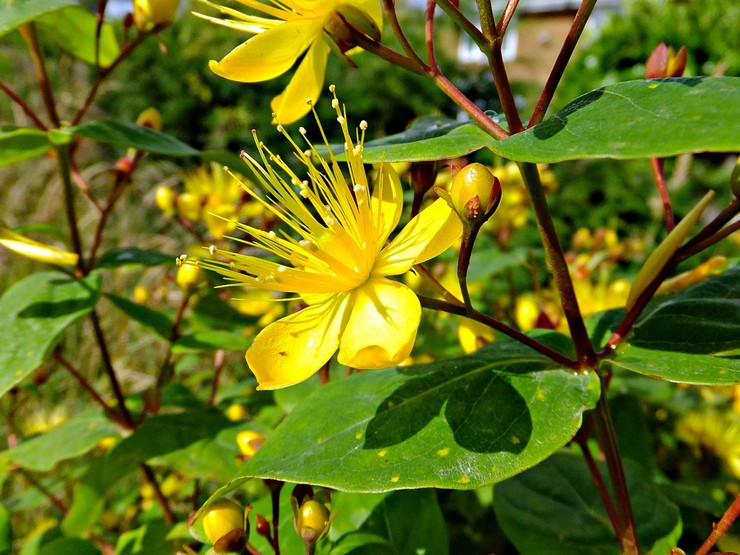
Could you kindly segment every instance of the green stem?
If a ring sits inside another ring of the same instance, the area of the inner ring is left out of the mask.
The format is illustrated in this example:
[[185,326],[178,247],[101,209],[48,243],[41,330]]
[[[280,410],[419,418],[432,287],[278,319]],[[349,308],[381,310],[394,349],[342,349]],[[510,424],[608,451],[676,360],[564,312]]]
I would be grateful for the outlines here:
[[569,31],[553,66],[550,74],[540,96],[528,125],[529,128],[541,122],[551,102],[556,90],[579,39],[592,12],[596,4],[596,0],[583,0],[579,8]]
[[605,457],[610,479],[615,495],[618,523],[618,527],[615,532],[623,553],[627,555],[639,555],[639,549],[635,531],[634,521],[628,489],[613,423],[609,412],[607,396],[608,382],[607,376],[600,375],[601,387],[601,395],[595,409],[592,413],[596,438]]
[[571,335],[576,351],[578,359],[584,368],[594,368],[597,359],[580,311],[573,284],[561,245],[559,241],[541,182],[537,166],[531,163],[518,163],[525,184],[529,193],[534,211],[537,224],[546,254],[560,298],[565,317],[568,323]]

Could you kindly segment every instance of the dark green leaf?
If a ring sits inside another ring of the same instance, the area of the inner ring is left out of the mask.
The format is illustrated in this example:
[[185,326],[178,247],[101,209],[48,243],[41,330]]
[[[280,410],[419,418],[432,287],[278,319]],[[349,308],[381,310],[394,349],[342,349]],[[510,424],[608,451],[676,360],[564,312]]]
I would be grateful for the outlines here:
[[[499,523],[506,534],[522,555],[605,555],[621,553],[607,515],[586,464],[580,455],[560,453],[551,457],[536,467],[495,486],[494,506]],[[682,529],[679,509],[664,497],[647,478],[639,466],[625,459],[625,470],[641,552],[663,555],[676,545]],[[601,474],[606,476],[606,466],[599,463]]]
[[30,22],[43,15],[59,10],[64,7],[78,4],[77,0],[4,0],[0,5],[0,36],[1,36],[25,23]]
[[100,280],[98,274],[92,274],[83,280],[74,280],[65,274],[57,272],[38,272],[18,281],[6,291],[0,299],[0,353],[0,397],[22,380],[42,363],[57,343],[65,329],[91,311],[99,297]]
[[336,545],[332,547],[329,555],[386,555],[394,553],[393,547],[385,538],[372,534],[360,532],[352,532],[342,537]]
[[129,265],[138,265],[150,267],[161,265],[175,265],[175,257],[153,250],[145,250],[134,247],[125,247],[121,248],[115,248],[106,252],[96,261],[96,268],[114,268]]
[[138,528],[121,534],[116,545],[116,555],[171,555],[174,551],[174,547],[167,539],[169,528],[163,521],[151,521]]
[[[578,374],[559,368],[546,358],[513,341],[502,339],[471,356],[424,365],[365,372],[321,387],[294,410],[243,469],[241,481],[254,477],[318,484],[342,490],[364,492],[427,487],[467,489],[498,482],[535,465],[566,443],[580,426],[582,412],[594,406],[600,392],[595,374]],[[221,495],[239,485],[238,480],[217,494]]]
[[38,551],[38,555],[59,555],[63,554],[86,555],[101,555],[101,553],[93,543],[89,540],[78,538],[73,538],[61,537],[46,544]]
[[45,132],[36,129],[26,128],[13,128],[7,127],[0,129],[0,167],[18,162],[45,154],[52,148]]
[[722,274],[671,297],[658,299],[635,326],[633,334],[628,337],[626,345],[620,348],[609,364],[644,374],[676,382],[700,384],[740,384],[740,359],[713,355],[740,348],[740,265],[734,265]]
[[106,298],[111,301],[114,305],[134,320],[147,327],[151,328],[164,339],[169,339],[171,335],[172,331],[173,322],[170,316],[116,295],[110,294],[105,294]]
[[[43,33],[51,38],[63,49],[82,61],[93,64],[95,63],[95,42],[97,23],[96,16],[87,9],[77,4],[40,17],[37,21],[39,27]],[[120,50],[113,26],[105,22],[100,29],[99,52],[99,62],[101,67],[108,67],[118,56]]]
[[112,436],[118,437],[121,433],[117,426],[96,412],[89,412],[78,415],[57,427],[43,434],[21,443],[10,452],[15,463],[29,470],[44,472],[50,471],[58,462],[80,456],[92,449],[104,438]]
[[740,120],[740,77],[697,77],[690,78],[630,81],[607,86],[581,96],[552,117],[528,130],[500,141],[493,139],[475,125],[440,119],[438,126],[425,120],[402,134],[366,143],[364,153],[365,162],[430,160],[455,157],[486,147],[506,158],[519,161],[551,163],[567,160],[604,157],[621,158],[667,157],[686,152],[732,152],[740,150],[740,137],[734,123]]
[[88,138],[123,148],[132,148],[157,154],[172,156],[190,156],[200,154],[197,150],[169,135],[144,127],[135,124],[110,120],[92,122],[68,129],[75,135]]

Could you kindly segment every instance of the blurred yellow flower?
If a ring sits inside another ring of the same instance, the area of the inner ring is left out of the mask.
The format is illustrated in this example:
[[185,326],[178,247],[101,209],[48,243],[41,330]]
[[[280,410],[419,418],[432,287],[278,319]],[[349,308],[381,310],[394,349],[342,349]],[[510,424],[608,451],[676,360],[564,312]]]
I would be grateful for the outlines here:
[[[362,157],[365,122],[360,123],[361,133],[355,145],[350,135],[346,118],[335,95],[333,102],[345,140],[346,176],[329,148],[329,160],[321,158],[313,146],[306,153],[291,140],[297,157],[306,167],[310,181],[301,181],[285,162],[257,141],[262,164],[247,154],[243,155],[266,192],[265,205],[293,232],[268,232],[245,225],[238,226],[254,238],[247,245],[260,250],[279,261],[213,249],[231,262],[203,261],[202,266],[218,272],[235,283],[272,291],[297,294],[308,306],[269,325],[260,332],[247,352],[246,358],[259,383],[259,389],[276,389],[304,381],[324,365],[338,349],[340,363],[355,368],[367,369],[391,366],[407,358],[414,344],[421,314],[420,301],[409,287],[387,277],[402,275],[414,265],[432,258],[447,249],[461,233],[460,221],[444,200],[439,199],[414,218],[388,243],[389,236],[399,222],[403,206],[403,195],[399,177],[388,163],[381,166],[371,195]],[[318,158],[317,167],[308,158],[312,151]],[[277,173],[276,167],[288,175],[288,180]],[[259,196],[246,185],[252,195]]]
[[0,245],[1,245],[27,258],[51,264],[64,265],[75,265],[79,259],[77,254],[54,247],[35,241],[15,232],[12,231],[0,220]]
[[[208,67],[219,76],[235,81],[250,83],[271,80],[288,71],[302,54],[306,53],[286,89],[270,103],[277,122],[284,124],[292,123],[307,114],[310,110],[307,100],[315,103],[319,96],[323,83],[329,51],[338,39],[326,29],[335,25],[334,16],[341,8],[343,17],[348,13],[360,14],[366,19],[365,23],[380,28],[382,19],[378,0],[285,0],[267,3],[256,0],[239,0],[240,3],[268,17],[244,14],[236,10],[204,1],[232,19],[220,19],[199,14],[195,14],[214,23],[255,35],[229,53],[219,62],[211,60]],[[344,12],[349,7],[352,12]]]

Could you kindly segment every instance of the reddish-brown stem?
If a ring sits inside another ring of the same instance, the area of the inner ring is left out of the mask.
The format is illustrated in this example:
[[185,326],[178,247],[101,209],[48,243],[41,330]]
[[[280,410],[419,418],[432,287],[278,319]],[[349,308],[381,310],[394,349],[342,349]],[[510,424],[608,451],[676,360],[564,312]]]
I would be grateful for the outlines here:
[[682,247],[682,249],[690,249],[696,244],[706,239],[721,230],[723,226],[740,213],[740,199],[734,196],[729,204],[710,222]]
[[224,366],[225,358],[225,351],[219,348],[214,354],[214,370],[210,393],[207,401],[208,405],[214,405],[218,389],[221,374]]
[[272,527],[273,533],[270,542],[273,548],[275,555],[280,555],[279,535],[280,513],[280,494],[283,486],[283,482],[273,482],[273,486],[271,488],[270,486],[272,510]]
[[404,33],[396,14],[395,7],[395,0],[383,0],[382,3],[385,14],[390,24],[392,30],[396,38],[399,42],[403,50],[409,58],[415,62],[419,67],[424,67],[425,65],[409,42]]
[[62,180],[65,209],[66,216],[73,248],[74,252],[78,255],[78,260],[76,266],[76,272],[84,276],[84,267],[82,253],[82,247],[75,207],[70,167],[70,144],[61,145],[56,148],[57,159]]
[[135,36],[133,40],[124,44],[119,54],[113,62],[108,67],[102,68],[98,67],[98,71],[94,81],[89,90],[87,95],[78,111],[72,119],[70,124],[76,125],[80,122],[90,107],[97,94],[99,88],[108,76],[142,41],[146,35],[140,33]]
[[518,6],[519,0],[508,0],[501,17],[497,25],[497,29],[499,36],[503,37],[508,29],[508,26]]
[[719,539],[727,533],[732,525],[740,515],[740,495],[738,495],[717,523],[713,525],[713,529],[710,535],[695,553],[695,555],[707,555]]
[[583,0],[578,10],[567,35],[536,105],[528,125],[529,128],[541,122],[550,104],[567,65],[573,53],[588,20],[596,4],[596,0]]
[[98,4],[96,14],[96,21],[95,44],[95,64],[96,68],[100,67],[99,57],[100,53],[100,41],[102,29],[104,21],[104,15],[107,3],[107,0],[98,0]]
[[90,395],[99,406],[101,406],[112,420],[125,428],[125,423],[122,421],[121,416],[114,411],[105,401],[85,378],[80,373],[74,366],[60,351],[56,350],[53,354],[53,358],[67,370]]
[[70,160],[70,170],[72,179],[77,186],[77,187],[91,202],[101,213],[103,209],[97,199],[92,192],[88,184],[77,167],[73,156]]
[[437,0],[436,3],[448,16],[452,21],[462,29],[465,34],[469,36],[478,47],[482,49],[486,47],[488,43],[487,39],[481,31],[449,0]]
[[414,265],[414,269],[423,275],[438,291],[441,296],[449,303],[462,307],[464,307],[464,303],[456,297],[438,281],[430,271],[422,264]]
[[19,106],[22,110],[33,122],[36,127],[44,131],[49,130],[46,125],[36,114],[11,88],[1,81],[0,82],[0,89],[14,102]]
[[664,161],[660,158],[651,158],[650,161],[653,178],[664,208],[664,214],[667,232],[670,233],[675,226],[674,216],[668,191],[664,173]]
[[353,34],[353,42],[358,46],[367,51],[392,64],[418,75],[427,76],[428,72],[427,66],[403,55],[385,46],[360,32]]
[[578,359],[585,368],[594,368],[596,363],[597,359],[584,322],[579,306],[566,260],[558,237],[541,182],[537,165],[529,163],[520,163],[519,168],[530,197],[536,220],[538,229],[560,298],[561,305],[569,328]]
[[719,231],[714,234],[699,241],[683,247],[676,252],[675,257],[676,261],[679,262],[684,260],[711,246],[739,230],[740,230],[740,220],[736,220]]
[[591,414],[594,424],[594,430],[597,441],[604,455],[615,497],[618,527],[614,529],[624,555],[639,555],[639,548],[635,532],[635,527],[630,498],[616,436],[609,411],[607,397],[607,388],[608,376],[600,375],[601,387],[601,395],[596,407]]
[[434,14],[436,6],[435,0],[427,0],[425,26],[425,39],[427,58],[428,64],[433,68],[439,68],[436,57],[434,41]]
[[53,94],[42,50],[39,43],[34,23],[28,23],[23,25],[19,29],[20,33],[27,44],[29,48],[37,80],[42,97],[49,119],[54,127],[60,127],[60,120],[56,109],[56,105]]
[[163,514],[163,521],[169,526],[173,526],[177,521],[166,497],[163,493],[160,487],[153,469],[147,463],[141,462],[140,467],[145,477],[145,481],[151,486],[158,504],[159,504]]
[[519,331],[492,317],[473,309],[469,311],[464,305],[418,295],[422,307],[467,317],[490,327],[528,346],[534,350],[562,365],[575,370],[580,370],[581,366],[578,362],[547,346]]
[[92,323],[95,337],[101,354],[103,365],[113,392],[118,404],[119,409],[123,417],[123,425],[129,429],[134,429],[135,425],[132,417],[125,403],[124,397],[114,369],[107,345],[100,323],[99,316],[94,308],[90,314],[90,319]]
[[620,526],[618,517],[614,505],[610,496],[602,475],[598,467],[588,446],[587,435],[582,436],[579,432],[574,439],[580,449],[591,474],[598,492],[614,530],[619,534]]
[[39,481],[34,478],[28,471],[20,467],[15,467],[15,470],[21,474],[29,483],[46,497],[54,507],[56,507],[62,514],[67,515],[69,508],[47,488]]

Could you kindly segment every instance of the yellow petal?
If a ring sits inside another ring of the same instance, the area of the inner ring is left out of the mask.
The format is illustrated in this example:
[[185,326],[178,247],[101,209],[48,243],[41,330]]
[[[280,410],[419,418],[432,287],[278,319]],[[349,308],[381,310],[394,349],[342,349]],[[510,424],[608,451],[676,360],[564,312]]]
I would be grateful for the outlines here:
[[420,263],[436,256],[451,246],[462,232],[462,225],[458,217],[443,199],[437,199],[434,203],[422,211],[406,225],[396,237],[379,255],[373,271],[374,275],[399,275],[409,270],[413,264]]
[[242,82],[258,82],[272,79],[288,71],[299,57],[319,35],[321,31],[321,21],[314,19],[285,22],[257,35],[234,49],[219,62],[211,61],[208,66],[214,73],[231,80]]
[[399,223],[403,207],[403,190],[397,173],[389,163],[382,163],[378,172],[379,178],[373,190],[371,201],[371,210],[377,234],[377,247],[379,248],[384,245],[390,234]]
[[271,105],[276,121],[282,124],[292,123],[303,117],[310,111],[309,100],[315,105],[322,89],[327,61],[330,48],[324,40],[320,39],[314,42],[301,62],[285,90],[271,101]]
[[323,303],[310,306],[270,324],[258,334],[246,354],[247,363],[259,382],[258,389],[262,390],[283,388],[306,380],[323,366],[332,356],[337,349],[339,342],[339,337],[347,305],[347,295],[333,295]]
[[46,263],[62,265],[75,265],[78,260],[78,255],[74,253],[43,244],[28,238],[12,231],[0,222],[0,244],[17,253],[28,258]]
[[383,368],[399,364],[408,357],[413,347],[421,315],[421,307],[418,299],[411,289],[401,283],[382,278],[374,278],[355,291],[350,315],[340,339],[338,361],[346,366],[363,369]]

